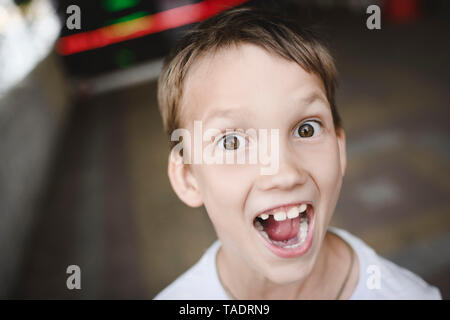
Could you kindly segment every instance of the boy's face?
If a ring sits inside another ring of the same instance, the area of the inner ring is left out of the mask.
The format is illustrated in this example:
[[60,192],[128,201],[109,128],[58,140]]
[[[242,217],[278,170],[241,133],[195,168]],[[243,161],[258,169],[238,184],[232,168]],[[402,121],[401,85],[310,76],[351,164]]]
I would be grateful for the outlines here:
[[[276,283],[286,283],[304,278],[309,274],[315,263],[330,220],[336,205],[346,165],[345,148],[345,137],[342,129],[336,134],[331,112],[321,80],[315,75],[307,73],[298,65],[275,56],[256,46],[249,44],[243,44],[236,48],[230,48],[202,58],[193,65],[186,78],[181,115],[185,128],[193,132],[193,120],[202,120],[203,131],[212,128],[222,130],[233,128],[279,130],[278,149],[279,169],[274,175],[261,175],[260,164],[202,164],[184,165],[182,170],[176,171],[173,163],[169,165],[169,175],[175,190],[182,200],[191,205],[204,204],[224,249],[235,265],[242,265]],[[230,135],[226,143],[218,137],[214,142],[217,148],[225,148],[227,153],[249,152],[245,149],[253,144],[255,139],[239,132]],[[300,236],[301,213],[298,217],[281,221],[283,214],[274,217],[277,212],[294,212],[303,203],[308,204],[307,215],[307,237]],[[255,225],[261,224],[269,238],[265,238]],[[267,220],[260,214],[274,207]],[[295,244],[290,249],[283,241],[291,238],[289,244]],[[182,172],[174,179],[175,172]]]

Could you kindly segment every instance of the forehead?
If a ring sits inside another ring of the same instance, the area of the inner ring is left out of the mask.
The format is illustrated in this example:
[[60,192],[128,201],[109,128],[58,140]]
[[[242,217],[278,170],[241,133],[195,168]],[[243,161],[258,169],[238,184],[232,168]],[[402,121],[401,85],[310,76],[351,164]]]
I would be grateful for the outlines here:
[[270,109],[269,106],[282,108],[284,104],[289,105],[300,99],[305,99],[315,95],[326,101],[326,96],[322,81],[314,74],[307,72],[296,63],[272,54],[256,45],[248,44],[243,44],[238,46],[223,49],[213,54],[208,54],[196,61],[192,66],[185,80],[183,99],[181,105],[181,118],[188,121],[201,120],[215,114],[220,115],[234,108],[238,108],[242,115],[250,114],[255,108],[259,112]]

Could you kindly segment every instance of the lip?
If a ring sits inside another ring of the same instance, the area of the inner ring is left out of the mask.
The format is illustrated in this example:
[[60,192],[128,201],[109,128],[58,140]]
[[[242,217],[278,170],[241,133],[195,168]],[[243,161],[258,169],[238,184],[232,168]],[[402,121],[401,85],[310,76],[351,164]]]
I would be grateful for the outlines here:
[[[312,205],[308,205],[307,212],[310,223],[308,229],[308,233],[304,243],[300,246],[296,248],[282,248],[275,245],[263,237],[259,231],[255,230],[255,231],[260,239],[261,239],[266,247],[273,253],[277,256],[283,258],[293,258],[301,256],[305,254],[309,250],[312,245],[314,231],[315,219],[315,214],[314,209]],[[273,209],[277,209],[284,206],[280,206]],[[260,214],[265,212],[261,212]]]

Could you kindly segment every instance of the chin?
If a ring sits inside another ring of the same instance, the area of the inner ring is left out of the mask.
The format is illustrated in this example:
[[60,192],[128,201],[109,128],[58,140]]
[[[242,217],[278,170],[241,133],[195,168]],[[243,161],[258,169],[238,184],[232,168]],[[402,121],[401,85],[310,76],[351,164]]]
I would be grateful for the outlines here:
[[288,285],[297,282],[302,281],[307,278],[310,274],[314,266],[315,260],[312,255],[309,259],[305,260],[306,257],[302,257],[302,261],[286,261],[274,263],[266,263],[261,272],[263,277],[270,281],[272,283],[278,285]]

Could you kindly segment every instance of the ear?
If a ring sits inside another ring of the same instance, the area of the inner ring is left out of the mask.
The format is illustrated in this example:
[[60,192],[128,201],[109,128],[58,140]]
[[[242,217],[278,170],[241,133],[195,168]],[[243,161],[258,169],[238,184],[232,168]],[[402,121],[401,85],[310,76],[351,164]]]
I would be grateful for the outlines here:
[[342,175],[344,177],[345,173],[347,165],[346,146],[346,141],[345,132],[343,128],[340,128],[336,130],[336,136],[337,136],[339,152]]
[[188,164],[183,163],[183,157],[179,153],[172,150],[169,156],[168,167],[168,173],[169,179],[173,189],[179,198],[187,205],[191,207],[198,207],[203,204],[197,182],[193,174],[191,168]]

